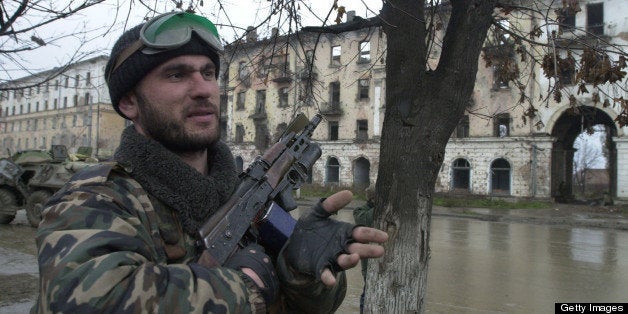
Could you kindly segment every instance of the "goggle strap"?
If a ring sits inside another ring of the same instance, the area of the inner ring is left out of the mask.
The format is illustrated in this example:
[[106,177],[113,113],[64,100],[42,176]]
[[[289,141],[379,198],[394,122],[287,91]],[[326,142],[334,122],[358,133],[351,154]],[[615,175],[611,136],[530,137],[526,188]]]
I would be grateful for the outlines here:
[[143,47],[144,45],[141,40],[137,40],[132,44],[125,48],[118,56],[114,65],[107,78],[108,81],[114,71],[127,59],[134,53]]

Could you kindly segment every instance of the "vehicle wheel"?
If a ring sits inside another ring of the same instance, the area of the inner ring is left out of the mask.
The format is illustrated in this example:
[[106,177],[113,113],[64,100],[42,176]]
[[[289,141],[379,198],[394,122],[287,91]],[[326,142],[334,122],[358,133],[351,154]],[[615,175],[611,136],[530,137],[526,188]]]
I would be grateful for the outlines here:
[[[17,209],[17,201],[15,195],[10,191],[4,189],[0,189],[0,206],[4,209],[8,209],[12,208]],[[12,214],[0,214],[0,224],[9,224],[14,220],[15,216],[15,212]]]
[[42,212],[43,206],[53,193],[45,190],[39,190],[30,194],[27,204],[26,209],[27,218],[32,227],[37,227],[41,221],[42,217]]

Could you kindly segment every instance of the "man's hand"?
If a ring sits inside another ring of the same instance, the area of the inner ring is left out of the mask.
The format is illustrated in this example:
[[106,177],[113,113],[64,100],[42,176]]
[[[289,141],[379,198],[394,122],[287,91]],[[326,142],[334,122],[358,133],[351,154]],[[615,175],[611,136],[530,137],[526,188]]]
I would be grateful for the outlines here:
[[284,249],[284,253],[287,261],[296,271],[318,277],[326,286],[332,286],[336,284],[335,273],[354,267],[359,263],[360,259],[380,257],[384,254],[384,248],[378,245],[368,243],[383,243],[389,238],[385,232],[377,229],[355,225],[328,218],[352,201],[352,192],[344,190],[330,196],[299,219],[293,233]]
[[240,270],[246,275],[253,280],[258,287],[267,304],[270,304],[274,301],[278,294],[279,282],[272,263],[270,257],[266,255],[263,247],[255,243],[252,243],[233,254],[225,263],[224,266],[233,269]]
[[[359,263],[360,259],[369,258],[375,258],[383,256],[384,252],[384,248],[378,245],[366,244],[371,242],[382,243],[388,239],[387,233],[378,229],[360,226],[352,230],[352,237],[357,242],[351,243],[348,247],[347,252],[338,256],[337,261],[338,265],[343,269],[349,269],[354,267]],[[351,202],[353,195],[350,191],[346,190],[336,193],[324,200],[322,204],[323,208],[331,214],[335,213],[342,208]],[[328,286],[332,286],[336,283],[336,279],[330,269],[326,268],[321,275],[321,279],[324,284]]]

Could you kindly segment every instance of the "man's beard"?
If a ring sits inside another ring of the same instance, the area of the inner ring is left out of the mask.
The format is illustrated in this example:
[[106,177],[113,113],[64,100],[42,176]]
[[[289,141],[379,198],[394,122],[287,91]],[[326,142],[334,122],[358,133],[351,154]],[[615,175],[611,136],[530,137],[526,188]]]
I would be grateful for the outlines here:
[[[198,152],[206,149],[213,145],[220,137],[220,130],[217,126],[213,136],[205,134],[201,135],[194,135],[186,132],[184,124],[167,115],[165,115],[157,110],[153,106],[149,104],[145,96],[139,92],[136,92],[138,106],[141,111],[139,122],[146,134],[146,135],[160,143],[169,150],[178,153],[187,153]],[[197,106],[212,106],[208,99],[206,104],[200,104]]]

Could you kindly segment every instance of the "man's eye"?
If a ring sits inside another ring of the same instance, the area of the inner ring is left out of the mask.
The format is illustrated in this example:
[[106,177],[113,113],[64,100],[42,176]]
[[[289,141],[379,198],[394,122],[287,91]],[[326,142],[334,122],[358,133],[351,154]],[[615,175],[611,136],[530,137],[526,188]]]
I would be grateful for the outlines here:
[[185,75],[185,73],[183,72],[173,72],[168,74],[168,77],[174,79],[179,79],[184,77]]
[[215,76],[215,71],[213,70],[207,70],[202,72],[204,77],[207,79],[213,79]]

